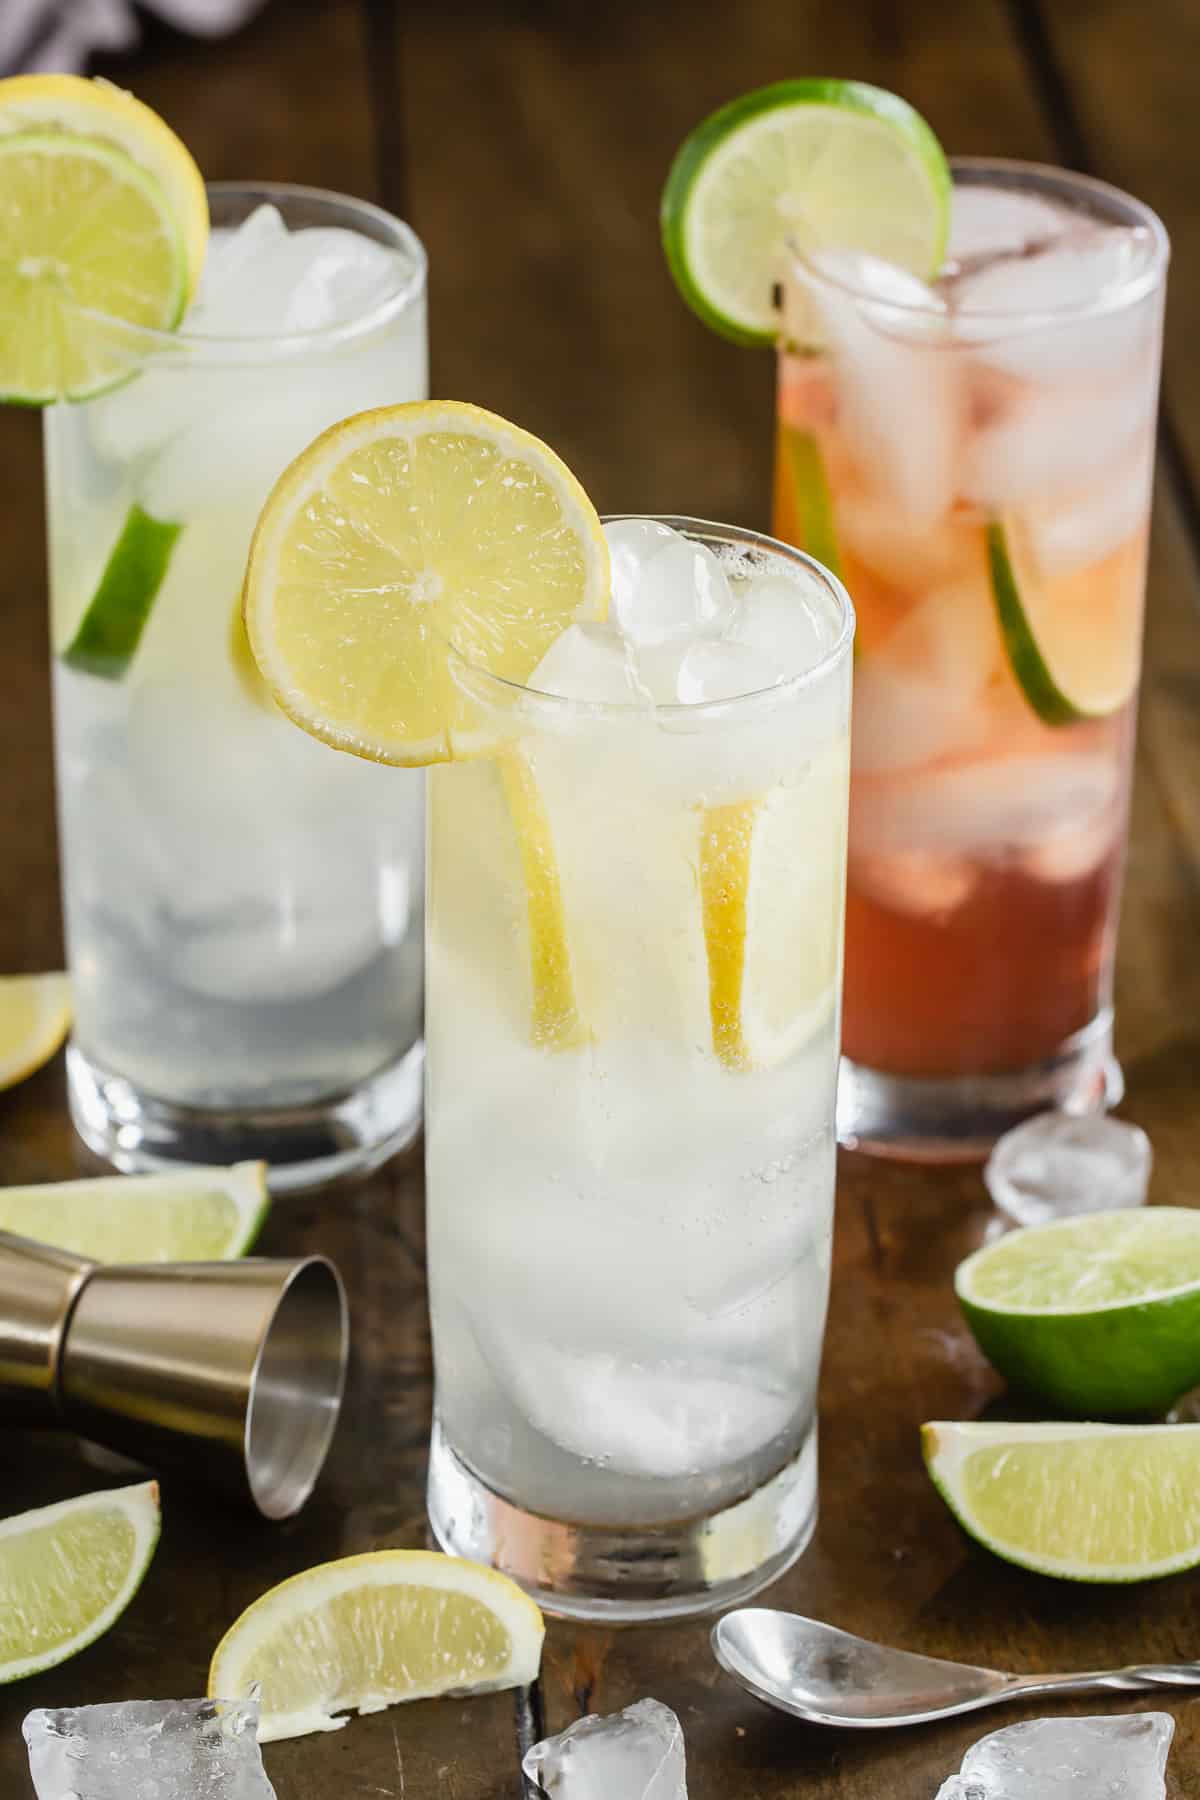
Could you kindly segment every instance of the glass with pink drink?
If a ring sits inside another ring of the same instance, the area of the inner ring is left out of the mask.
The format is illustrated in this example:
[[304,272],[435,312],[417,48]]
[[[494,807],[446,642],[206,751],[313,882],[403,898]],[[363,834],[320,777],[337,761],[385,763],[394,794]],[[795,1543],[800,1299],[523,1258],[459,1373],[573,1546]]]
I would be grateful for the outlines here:
[[1151,211],[1110,186],[1043,166],[975,159],[943,164],[945,219],[919,246],[895,233],[886,257],[872,247],[889,228],[838,212],[813,201],[841,149],[825,137],[820,164],[778,154],[788,122],[835,109],[799,91],[742,135],[742,159],[758,157],[761,184],[793,184],[775,198],[774,293],[778,373],[774,534],[820,559],[846,582],[857,611],[840,1129],[843,1140],[886,1153],[934,1158],[978,1155],[1020,1117],[1052,1105],[1080,1111],[1112,1103],[1122,1080],[1112,1052],[1112,979],[1134,739],[1168,238]]

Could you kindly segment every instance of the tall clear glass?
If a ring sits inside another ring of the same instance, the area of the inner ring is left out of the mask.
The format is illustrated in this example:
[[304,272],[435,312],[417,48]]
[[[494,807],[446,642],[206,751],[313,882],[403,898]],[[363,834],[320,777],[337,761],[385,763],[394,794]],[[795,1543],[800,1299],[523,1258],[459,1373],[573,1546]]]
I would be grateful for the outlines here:
[[[981,1155],[1007,1126],[1048,1105],[1086,1111],[1119,1098],[1122,1078],[1112,1055],[1112,972],[1129,801],[1168,240],[1156,216],[1113,188],[1059,171],[1017,163],[968,160],[954,164],[955,218],[971,222],[936,296],[848,281],[820,261],[796,255],[785,288],[786,335],[779,363],[775,532],[834,565],[853,593],[859,624],[855,673],[840,1128],[843,1140],[891,1154],[939,1158]],[[800,352],[815,319],[821,353]]]
[[[421,774],[379,769],[300,734],[275,708],[251,661],[240,618],[240,593],[250,535],[272,482],[317,433],[351,412],[427,395],[425,252],[409,228],[370,204],[288,185],[218,185],[209,189],[214,230],[235,229],[265,204],[276,207],[289,231],[351,232],[391,253],[363,311],[325,329],[280,331],[285,305],[298,306],[299,265],[277,296],[247,289],[247,317],[222,336],[135,333],[113,326],[127,380],[85,403],[49,409],[45,429],[56,748],[65,923],[76,1016],[68,1063],[71,1114],[84,1141],[120,1168],[265,1157],[275,1188],[298,1187],[378,1160],[417,1131],[422,1055],[423,790]],[[310,285],[340,279],[319,256],[345,257],[346,237],[290,238]]]
[[485,755],[431,772],[429,866],[428,1254],[437,1390],[428,1511],[445,1549],[502,1567],[554,1611],[585,1617],[662,1617],[709,1609],[762,1586],[802,1551],[816,1520],[815,1404],[830,1265],[853,614],[843,588],[808,558],[748,532],[672,518],[665,522],[729,556],[748,578],[795,575],[822,624],[823,661],[775,689],[720,703],[650,708],[585,704],[517,688],[459,665],[456,679],[478,705]]

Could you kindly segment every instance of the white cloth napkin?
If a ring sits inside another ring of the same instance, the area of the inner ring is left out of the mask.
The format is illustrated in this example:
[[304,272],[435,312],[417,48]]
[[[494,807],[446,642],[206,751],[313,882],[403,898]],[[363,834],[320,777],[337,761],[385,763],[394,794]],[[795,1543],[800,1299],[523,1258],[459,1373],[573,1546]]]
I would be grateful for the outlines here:
[[[0,76],[27,71],[81,71],[95,52],[117,53],[134,49],[141,33],[133,0],[0,0]],[[256,11],[264,0],[140,0],[140,4],[179,30],[199,36],[216,37],[236,29]]]

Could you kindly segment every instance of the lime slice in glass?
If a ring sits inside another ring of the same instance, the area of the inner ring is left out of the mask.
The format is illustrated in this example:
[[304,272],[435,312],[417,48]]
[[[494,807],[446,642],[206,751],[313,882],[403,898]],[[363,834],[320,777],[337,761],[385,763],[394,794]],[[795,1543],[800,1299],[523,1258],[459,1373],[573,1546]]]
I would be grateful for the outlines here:
[[160,1537],[158,1484],[150,1483],[88,1495],[0,1521],[0,1683],[13,1681],[58,1665],[100,1637],[124,1611],[141,1585]]
[[949,228],[951,177],[941,146],[921,115],[896,96],[864,83],[812,77],[779,82],[745,95],[718,110],[694,130],[675,157],[661,200],[661,228],[667,262],[685,300],[710,327],[739,343],[773,344],[780,328],[774,294],[791,244],[803,251],[833,246],[869,252],[929,281],[941,267]]
[[131,506],[96,589],[62,657],[70,667],[109,679],[121,679],[131,663],[168,569],[181,525],[156,519],[136,503]]
[[1100,560],[1058,575],[1041,570],[1018,518],[990,523],[986,534],[994,605],[1012,671],[1032,709],[1045,724],[1056,726],[1110,716],[1130,701],[1137,684],[1140,666],[1145,544],[1139,533]]
[[1200,1425],[1014,1424],[935,1422],[922,1426],[922,1441],[927,1470],[942,1497],[967,1533],[1000,1557],[1040,1573],[1081,1581],[1132,1582],[1160,1577],[1200,1564]]
[[1140,1207],[1071,1217],[1009,1233],[965,1260],[956,1271],[955,1286],[960,1306],[982,1350],[1010,1383],[1077,1417],[1113,1417],[1164,1413],[1188,1389],[1200,1383],[1200,1211],[1182,1208]]

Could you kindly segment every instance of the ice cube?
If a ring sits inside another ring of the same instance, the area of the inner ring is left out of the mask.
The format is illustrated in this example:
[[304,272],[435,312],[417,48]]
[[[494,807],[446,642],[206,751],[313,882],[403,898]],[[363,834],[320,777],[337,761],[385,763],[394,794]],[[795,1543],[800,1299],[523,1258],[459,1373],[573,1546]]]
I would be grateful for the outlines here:
[[1140,442],[1149,442],[1156,404],[1156,385],[1151,367],[1139,360],[1124,368],[1107,371],[1105,379],[1073,379],[1041,385],[1015,381],[999,404],[993,388],[985,424],[966,439],[958,487],[962,496],[994,512],[1062,488],[1074,489],[1107,476],[1136,454]]
[[1035,255],[1004,257],[954,281],[952,325],[957,341],[978,343],[980,357],[992,366],[1035,379],[1058,374],[1106,371],[1130,359],[1148,339],[1158,318],[1155,305],[1123,303],[1123,294],[1152,261],[1155,245],[1151,233],[1143,227],[1104,226],[1084,222]]
[[995,1732],[973,1744],[964,1757],[959,1774],[944,1782],[936,1800],[1164,1800],[1166,1763],[1175,1721],[1162,1711],[1137,1714],[1087,1718],[1045,1718],[1026,1721]]
[[869,476],[908,517],[913,529],[930,528],[951,505],[962,417],[960,359],[939,349],[946,330],[946,305],[939,295],[906,271],[861,252],[830,249],[812,258],[818,277],[807,284],[820,321],[821,336],[831,350],[837,374],[842,424],[858,461]]
[[780,1383],[770,1370],[747,1363],[732,1367],[717,1356],[706,1362],[698,1352],[686,1357],[619,1355],[605,1348],[572,1346],[562,1339],[492,1328],[483,1347],[492,1372],[533,1427],[561,1448],[619,1473],[667,1479],[710,1472],[751,1456],[789,1428],[796,1411],[796,1391],[790,1382]]
[[584,622],[569,625],[551,645],[528,680],[528,686],[535,691],[591,703],[628,705],[641,699],[632,675],[626,648],[618,634],[606,625]]
[[1128,1122],[1102,1114],[1075,1115],[1049,1111],[1033,1117],[1001,1136],[984,1168],[984,1179],[994,1204],[1022,1225],[1038,1224],[1054,1218],[1145,1204],[1152,1163],[1151,1143],[1144,1131]]
[[551,1800],[687,1800],[684,1739],[679,1722],[673,1711],[654,1699],[645,1699],[614,1715],[584,1717],[560,1734],[534,1745],[523,1758],[523,1772]]
[[688,646],[679,662],[675,678],[675,697],[683,704],[699,704],[731,699],[761,691],[774,685],[783,677],[778,661],[766,652],[735,641],[704,640]]
[[187,1701],[145,1701],[32,1711],[22,1725],[38,1800],[274,1800],[274,1789],[265,1772],[257,1737],[259,1706],[256,1700],[225,1701],[206,1699]]
[[971,184],[956,185],[952,203],[950,236],[947,251],[947,273],[996,256],[1025,254],[1032,246],[1046,244],[1063,235],[1076,220],[1078,216],[1029,191]]
[[211,234],[206,259],[193,303],[193,319],[198,313],[207,321],[206,328],[210,334],[219,335],[238,328],[238,304],[243,297],[240,291],[259,263],[270,255],[287,237],[288,231],[282,215],[274,205],[265,204],[258,207],[236,228],[215,228]]
[[716,556],[708,548],[663,525],[647,520],[618,520],[605,527],[612,566],[612,610],[617,626],[627,643],[636,648],[649,647],[698,634],[722,632],[733,617],[733,602],[725,572]]
[[810,605],[801,582],[784,578],[765,577],[753,581],[744,591],[726,635],[731,642],[745,646],[770,659],[776,668],[775,680],[788,679],[814,668],[832,646],[833,634]]
[[972,747],[986,737],[990,723],[981,702],[983,689],[1000,655],[1000,643],[991,596],[982,567],[979,580],[966,580],[930,592],[899,621],[875,654],[862,656],[855,667],[852,763],[858,775],[910,768]]
[[911,776],[859,784],[851,811],[851,851],[868,856],[903,851],[972,854],[991,859],[1048,845],[1058,834],[1072,834],[1108,816],[1117,830],[1122,777],[1112,757],[1097,752],[1065,751],[1059,754],[1019,754],[915,772]]

